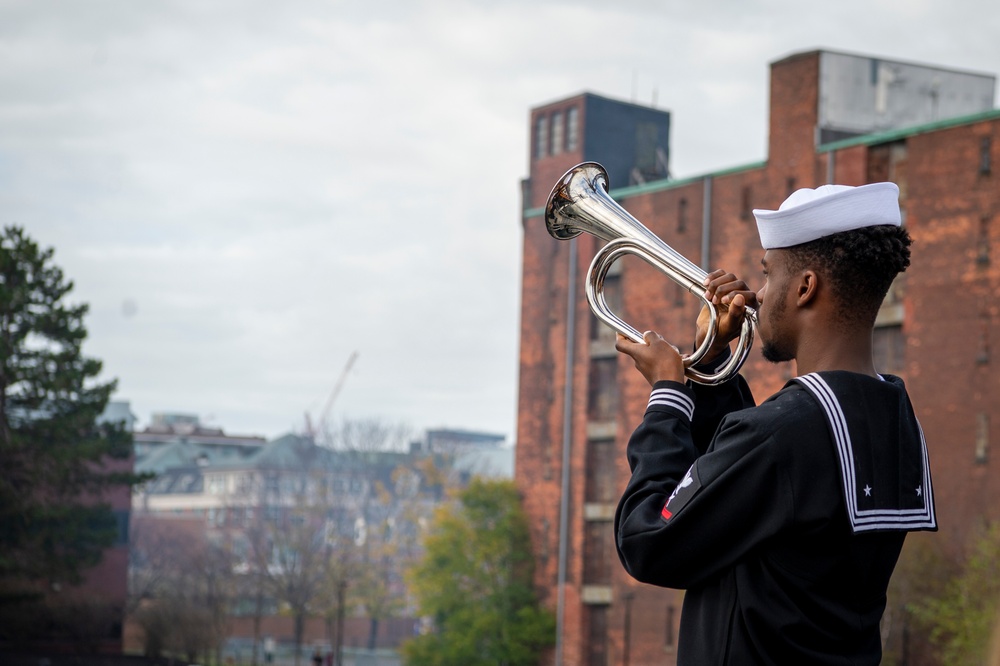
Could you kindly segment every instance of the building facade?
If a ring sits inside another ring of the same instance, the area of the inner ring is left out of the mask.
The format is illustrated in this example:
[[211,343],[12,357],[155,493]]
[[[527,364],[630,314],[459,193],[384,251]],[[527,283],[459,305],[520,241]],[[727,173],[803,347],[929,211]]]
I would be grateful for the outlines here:
[[[997,349],[1000,311],[991,295],[1000,281],[995,253],[1000,225],[1000,111],[994,109],[995,77],[827,51],[809,51],[771,63],[769,136],[767,160],[692,178],[671,179],[665,167],[659,177],[629,178],[637,152],[610,173],[611,195],[662,240],[705,269],[726,268],[759,288],[761,251],[752,208],[775,208],[795,189],[834,182],[853,186],[890,179],[899,185],[901,210],[914,242],[912,266],[894,285],[879,315],[875,337],[877,369],[904,377],[926,434],[934,476],[941,541],[956,558],[976,526],[997,513],[1000,486],[990,446],[1000,388],[992,363],[992,350]],[[630,475],[624,451],[628,437],[641,420],[650,390],[640,375],[614,351],[614,334],[592,317],[582,291],[590,260],[603,242],[585,234],[570,242],[553,240],[544,228],[543,207],[552,186],[567,169],[582,161],[621,163],[614,144],[599,143],[602,117],[588,113],[593,96],[582,95],[533,109],[530,172],[523,184],[523,265],[516,479],[523,490],[537,558],[537,582],[547,604],[559,613],[559,642],[550,662],[593,666],[673,663],[682,593],[638,584],[625,574],[614,551],[612,522],[615,504]],[[603,288],[610,308],[641,330],[659,330],[680,347],[690,343],[699,302],[643,261],[626,256],[610,272]],[[759,402],[777,390],[795,373],[793,364],[768,365],[755,350],[743,370]],[[579,118],[574,140],[562,130],[562,145],[553,150],[551,126],[573,113]],[[615,126],[608,131],[640,137],[639,129]]]
[[[129,648],[140,649],[156,641],[156,623],[148,621],[157,603],[166,615],[188,603],[208,608],[212,589],[226,590],[225,607],[212,615],[227,617],[215,638],[226,656],[236,660],[261,653],[266,642],[288,656],[295,647],[295,624],[289,616],[297,603],[308,610],[302,618],[304,645],[325,653],[336,648],[393,649],[411,635],[417,622],[404,578],[405,569],[423,554],[422,539],[438,508],[452,500],[448,490],[467,485],[473,476],[511,478],[513,456],[502,435],[451,429],[430,430],[406,450],[380,438],[387,430],[357,432],[353,448],[320,446],[311,435],[288,434],[265,443],[262,438],[226,436],[221,429],[205,429],[194,416],[161,417],[135,438],[144,452],[135,469],[155,476],[133,494],[132,596],[146,602],[129,627]],[[175,599],[176,580],[195,568],[202,550],[205,572],[186,581],[190,595]]]

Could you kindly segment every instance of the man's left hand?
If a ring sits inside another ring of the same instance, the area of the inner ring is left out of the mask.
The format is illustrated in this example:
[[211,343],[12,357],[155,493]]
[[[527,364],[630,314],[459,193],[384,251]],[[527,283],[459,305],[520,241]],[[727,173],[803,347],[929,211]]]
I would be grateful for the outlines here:
[[685,382],[683,361],[677,348],[667,342],[662,336],[652,331],[648,331],[643,334],[644,342],[636,343],[618,333],[615,347],[618,351],[631,357],[634,361],[636,367],[652,387],[657,381],[671,380],[681,383]]

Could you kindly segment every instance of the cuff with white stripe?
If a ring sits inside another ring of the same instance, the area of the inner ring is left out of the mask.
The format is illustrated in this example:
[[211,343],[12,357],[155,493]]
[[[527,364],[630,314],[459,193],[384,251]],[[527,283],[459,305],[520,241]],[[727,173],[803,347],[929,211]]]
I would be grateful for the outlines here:
[[689,420],[693,419],[694,407],[693,392],[682,384],[670,381],[662,381],[654,384],[647,406],[647,411],[652,408],[671,408],[678,411]]

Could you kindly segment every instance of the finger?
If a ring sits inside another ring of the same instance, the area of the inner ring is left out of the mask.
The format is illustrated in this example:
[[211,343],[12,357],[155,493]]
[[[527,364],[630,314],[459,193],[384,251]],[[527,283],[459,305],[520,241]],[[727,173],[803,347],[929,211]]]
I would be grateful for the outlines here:
[[748,291],[749,289],[744,281],[733,276],[732,279],[718,285],[715,290],[718,294],[727,294],[738,291]]
[[741,295],[743,299],[744,305],[755,299],[755,292],[748,289],[745,283],[740,282],[727,286],[724,292],[720,289],[721,299],[721,303],[726,304],[731,304],[737,294]]
[[710,280],[707,286],[705,297],[713,302],[717,304],[721,302],[721,298],[726,294],[734,290],[742,289],[746,289],[746,285],[732,273],[717,271],[714,278]]
[[745,296],[741,293],[736,293],[731,296],[731,300],[728,307],[728,316],[735,319],[742,319],[745,313]]
[[659,334],[653,331],[647,331],[643,333],[643,338],[644,342],[648,345],[652,343],[664,339]]
[[638,350],[638,348],[643,348],[648,345],[645,343],[638,343],[620,333],[617,333],[615,346],[616,350],[627,355],[634,357]]
[[725,274],[725,271],[722,269],[717,269],[709,273],[708,273],[702,284],[707,287],[712,281]]
[[734,290],[729,292],[723,296],[722,301],[723,304],[732,304],[738,294],[742,300],[742,307],[758,307],[757,302],[756,293],[743,285],[744,289]]

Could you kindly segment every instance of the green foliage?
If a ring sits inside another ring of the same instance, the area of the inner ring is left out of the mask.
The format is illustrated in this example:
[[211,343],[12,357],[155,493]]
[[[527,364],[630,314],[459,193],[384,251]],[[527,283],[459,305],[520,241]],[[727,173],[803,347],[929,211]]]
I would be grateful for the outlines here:
[[422,561],[410,571],[409,580],[421,613],[433,620],[434,630],[404,644],[403,653],[408,666],[470,666],[493,664],[512,666],[536,664],[541,651],[555,642],[555,623],[551,613],[539,607],[533,587],[533,565],[527,521],[513,482],[474,479],[459,495],[458,505],[441,507],[436,517],[432,533],[426,540],[426,552]]
[[103,492],[113,487],[142,480],[127,471],[109,471],[106,462],[127,459],[131,454],[132,435],[119,425],[96,423],[115,387],[115,382],[96,382],[102,363],[84,356],[81,349],[87,333],[83,323],[87,305],[67,305],[64,299],[74,287],[52,263],[53,249],[42,250],[17,227],[7,227],[0,235],[0,471],[0,599],[26,582],[45,580],[76,582],[84,570],[99,561],[102,551],[114,541],[118,525],[109,508],[101,502]]
[[901,666],[911,663],[917,655],[931,655],[935,651],[930,641],[930,631],[914,614],[913,609],[928,599],[940,596],[943,592],[946,584],[957,573],[957,565],[944,549],[947,545],[936,532],[916,532],[908,535],[888,588],[887,603],[882,619],[881,628],[883,640],[882,666]]
[[937,648],[941,662],[953,666],[976,666],[985,662],[1000,608],[1000,578],[997,574],[997,563],[1000,559],[1000,525],[992,525],[973,541],[968,557],[961,572],[949,580],[941,593],[912,605],[911,610],[916,618],[929,630],[932,644]]

